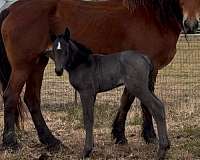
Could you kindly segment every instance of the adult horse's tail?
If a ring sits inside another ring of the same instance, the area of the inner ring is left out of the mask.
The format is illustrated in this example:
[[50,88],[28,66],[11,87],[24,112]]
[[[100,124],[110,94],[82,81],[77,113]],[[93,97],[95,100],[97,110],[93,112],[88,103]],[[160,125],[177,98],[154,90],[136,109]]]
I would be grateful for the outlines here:
[[154,92],[155,76],[155,68],[153,63],[152,60],[147,57],[148,56],[143,56],[143,57],[145,60],[149,65],[149,78],[148,76],[149,80],[148,85],[151,92]]
[[152,60],[150,64],[149,78],[149,88],[151,92],[154,92],[155,78],[155,72],[154,68],[155,70]]
[[[0,31],[0,84],[1,82],[3,92],[5,91],[6,87],[7,87],[11,72],[11,67],[7,57],[5,48],[2,35]],[[19,103],[17,111],[15,114],[15,119],[16,125],[19,129],[19,121],[21,120],[22,123],[21,123],[23,126],[24,116],[24,108],[21,99],[19,99]],[[2,24],[4,20],[9,14],[9,9],[4,9],[0,14],[0,29],[2,28]]]
[[[10,74],[11,72],[11,68],[6,55],[5,47],[3,41],[2,35],[0,31],[0,82],[2,83],[2,87],[3,91],[6,89],[8,81],[9,81]],[[10,10],[6,9],[4,10],[0,13],[0,28],[2,28],[2,24],[4,20],[8,15]]]

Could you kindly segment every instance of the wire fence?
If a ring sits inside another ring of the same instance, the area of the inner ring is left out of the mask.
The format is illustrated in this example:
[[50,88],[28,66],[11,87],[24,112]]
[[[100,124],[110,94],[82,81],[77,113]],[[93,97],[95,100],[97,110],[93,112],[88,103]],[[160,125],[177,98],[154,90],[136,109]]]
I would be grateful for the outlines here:
[[[166,67],[160,71],[157,80],[156,89],[156,93],[167,105],[171,106],[180,107],[184,105],[195,106],[199,104],[199,92],[200,86],[199,82],[200,76],[199,65],[200,61],[199,57],[200,43],[198,42],[200,39],[200,35],[190,35],[187,42],[183,35],[181,36],[177,45],[177,51],[176,55],[171,64]],[[74,105],[75,93],[73,89],[69,83],[67,73],[65,73],[63,77],[57,77],[54,72],[54,65],[52,61],[50,61],[46,69],[45,74],[42,91],[42,104],[45,105],[61,106]],[[97,104],[118,105],[123,89],[123,87],[121,87],[102,94],[98,94],[97,99]],[[1,10],[17,0],[1,0],[2,5],[5,4]],[[199,27],[198,34],[200,31]]]
[[[177,52],[172,62],[168,66],[161,70],[160,70],[157,78],[156,89],[156,94],[162,99],[164,103],[168,106],[178,107],[180,110],[182,106],[197,106],[200,102],[200,55],[199,57],[200,46],[199,39],[200,41],[200,36],[196,35],[189,35],[186,40],[184,36],[180,36],[177,46]],[[69,83],[66,71],[62,77],[57,77],[54,72],[54,65],[52,61],[50,61],[45,71],[45,73],[42,90],[42,104],[54,107],[65,106],[69,106],[74,105],[75,97],[75,91]],[[118,105],[123,91],[123,86],[113,90],[105,93],[98,94],[97,99],[97,103],[100,105]],[[80,100],[78,97],[78,103]],[[138,102],[135,103],[138,104]]]

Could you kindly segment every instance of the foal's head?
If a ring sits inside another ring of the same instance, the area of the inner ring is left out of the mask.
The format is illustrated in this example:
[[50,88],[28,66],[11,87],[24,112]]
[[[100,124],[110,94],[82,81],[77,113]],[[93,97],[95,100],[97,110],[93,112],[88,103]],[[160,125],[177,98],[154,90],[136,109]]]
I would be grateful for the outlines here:
[[53,44],[53,52],[55,59],[55,71],[58,76],[60,76],[63,74],[63,70],[66,69],[67,71],[75,69],[76,67],[82,63],[88,63],[89,61],[89,54],[93,53],[92,52],[84,46],[81,44],[75,41],[70,39],[70,33],[68,29],[69,28],[66,28],[65,33],[57,36],[57,37]]

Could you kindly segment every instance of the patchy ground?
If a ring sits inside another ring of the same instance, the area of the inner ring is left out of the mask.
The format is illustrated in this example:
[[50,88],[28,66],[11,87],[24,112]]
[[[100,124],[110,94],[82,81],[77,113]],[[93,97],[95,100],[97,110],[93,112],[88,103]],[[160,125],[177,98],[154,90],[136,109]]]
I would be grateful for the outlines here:
[[[79,159],[83,146],[84,138],[84,134],[82,122],[82,112],[80,106],[72,106],[66,109],[67,108],[52,109],[52,106],[47,106],[43,108],[45,118],[48,125],[56,137],[60,139],[66,147],[58,153],[54,154],[46,152],[45,146],[41,145],[38,140],[35,129],[33,127],[32,121],[28,118],[25,124],[25,131],[18,131],[19,142],[22,144],[22,149],[17,153],[10,153],[7,151],[0,151],[1,160],[30,159],[38,159],[42,155],[47,155],[51,159]],[[142,159],[140,160],[148,159],[146,160],[153,159],[156,151],[156,146],[145,144],[140,135],[141,129],[140,130],[141,119],[139,109],[133,110],[129,113],[126,130],[126,134],[129,141],[128,145],[122,146],[116,145],[112,142],[110,132],[111,134],[111,126],[117,107],[113,106],[96,106],[96,120],[94,133],[95,135],[95,150],[92,156],[92,159]],[[183,159],[187,160],[194,159],[200,159],[200,128],[199,121],[200,109],[196,109],[194,113],[188,113],[188,111],[182,112],[177,112],[173,110],[168,110],[168,121],[169,135],[172,145],[172,146],[167,155],[168,159]],[[2,123],[3,118],[2,111],[0,115]],[[0,127],[2,130],[3,126],[1,122]]]
[[[198,41],[192,40],[189,46],[186,41],[182,40],[178,45],[178,52],[172,64],[160,72],[156,88],[156,92],[166,105],[168,131],[172,146],[167,155],[167,159],[174,160],[200,160],[200,84],[200,57],[199,55],[200,45]],[[41,145],[39,141],[30,116],[28,116],[25,124],[24,131],[17,131],[19,141],[23,148],[18,153],[11,153],[8,151],[0,151],[0,160],[35,160],[40,158],[56,160],[61,159],[68,160],[72,159],[74,160],[79,159],[82,151],[84,140],[84,133],[82,119],[82,111],[80,106],[73,106],[74,96],[74,92],[67,81],[67,77],[61,78],[57,78],[53,72],[52,65],[49,65],[46,71],[46,76],[43,85],[42,100],[43,103],[42,108],[45,119],[49,127],[55,136],[61,140],[66,147],[57,153],[52,154],[46,151],[45,146]],[[153,159],[156,152],[157,146],[145,144],[140,135],[141,133],[141,125],[142,121],[140,113],[140,108],[137,102],[132,108],[128,115],[126,126],[126,133],[129,144],[124,146],[115,145],[111,138],[111,128],[112,122],[116,114],[118,107],[118,103],[122,88],[120,88],[108,93],[100,94],[97,99],[97,103],[95,109],[95,127],[94,131],[95,139],[95,149],[91,159],[106,159],[147,160]],[[3,109],[0,104],[0,133],[3,133]]]

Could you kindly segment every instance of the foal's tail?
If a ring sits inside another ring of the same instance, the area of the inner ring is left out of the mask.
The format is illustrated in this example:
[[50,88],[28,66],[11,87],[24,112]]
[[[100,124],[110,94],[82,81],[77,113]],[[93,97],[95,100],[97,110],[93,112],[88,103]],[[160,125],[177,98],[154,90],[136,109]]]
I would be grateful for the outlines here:
[[[5,91],[8,84],[11,72],[11,67],[9,62],[7,56],[5,48],[1,31],[0,32],[0,81],[2,88],[3,93]],[[19,122],[21,119],[21,123],[23,127],[24,117],[24,107],[22,102],[20,98],[19,101],[17,112],[15,114],[15,119],[16,125],[19,129],[20,124]],[[2,27],[3,22],[5,19],[9,14],[9,10],[8,8],[4,10],[0,13],[0,30]],[[0,90],[0,93],[2,96],[1,92]]]

